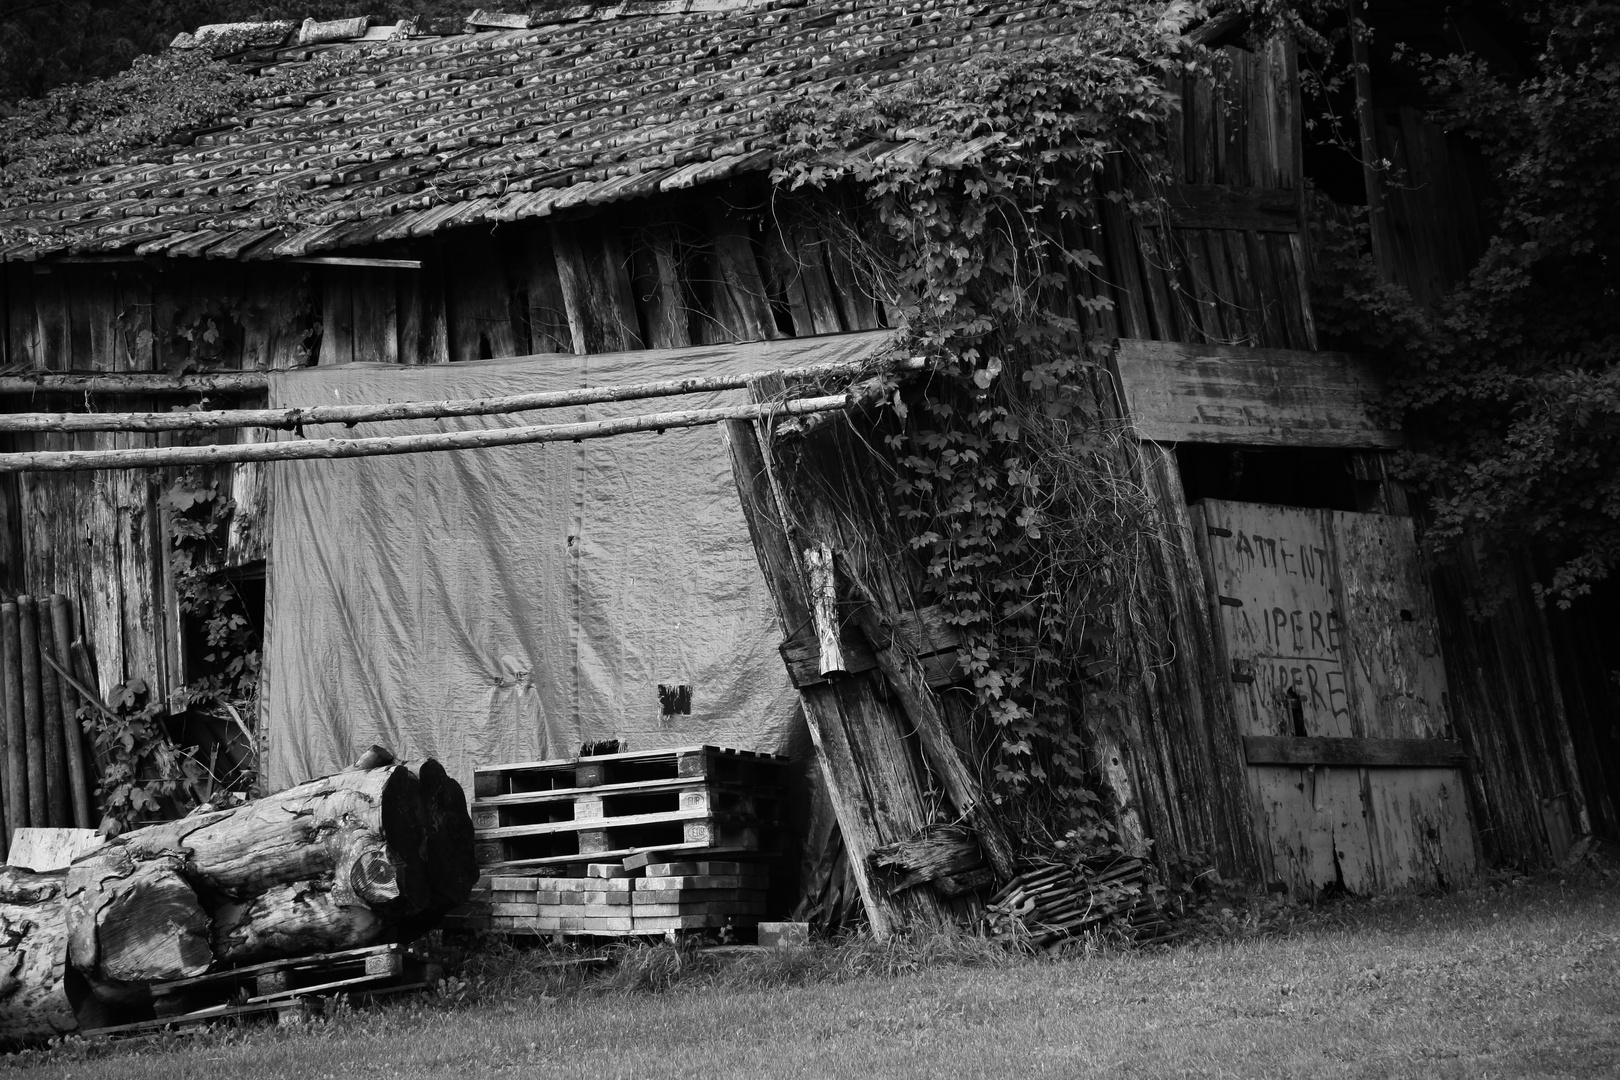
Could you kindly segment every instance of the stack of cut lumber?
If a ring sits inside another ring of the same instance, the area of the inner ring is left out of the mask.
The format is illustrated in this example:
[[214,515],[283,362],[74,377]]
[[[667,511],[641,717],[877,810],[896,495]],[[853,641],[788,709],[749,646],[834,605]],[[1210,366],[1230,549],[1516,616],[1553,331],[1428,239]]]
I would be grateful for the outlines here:
[[[90,800],[96,783],[89,770],[79,712],[81,704],[98,704],[85,644],[72,635],[71,601],[64,595],[37,598],[21,595],[0,604],[0,814],[6,847],[20,828],[92,828],[96,823]],[[90,694],[82,702],[81,690]]]
[[1023,938],[1041,947],[1053,947],[1066,939],[1110,924],[1123,928],[1141,942],[1157,941],[1173,936],[1167,917],[1153,899],[1146,863],[1139,859],[1104,860],[1043,866],[1020,873],[993,896],[986,909],[993,934]]
[[492,872],[531,871],[543,867],[568,868],[580,877],[586,863],[603,863],[649,851],[680,852],[686,858],[718,853],[769,853],[777,842],[787,758],[709,745],[491,766],[475,769],[472,811],[478,864]]
[[452,925],[514,934],[602,936],[653,935],[675,931],[755,926],[766,913],[767,865],[734,860],[648,861],[658,857],[645,855],[630,860],[638,865],[628,870],[623,863],[589,864],[585,877],[492,875],[480,880],[467,906],[459,910]]

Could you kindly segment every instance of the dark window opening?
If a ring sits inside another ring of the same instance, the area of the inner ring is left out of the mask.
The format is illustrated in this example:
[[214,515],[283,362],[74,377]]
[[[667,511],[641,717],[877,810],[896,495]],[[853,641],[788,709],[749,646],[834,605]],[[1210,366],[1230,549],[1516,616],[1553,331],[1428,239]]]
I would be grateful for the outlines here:
[[1352,473],[1350,451],[1327,449],[1238,447],[1200,444],[1181,444],[1176,450],[1179,470],[1188,502],[1214,499],[1355,512],[1358,508],[1356,482]]

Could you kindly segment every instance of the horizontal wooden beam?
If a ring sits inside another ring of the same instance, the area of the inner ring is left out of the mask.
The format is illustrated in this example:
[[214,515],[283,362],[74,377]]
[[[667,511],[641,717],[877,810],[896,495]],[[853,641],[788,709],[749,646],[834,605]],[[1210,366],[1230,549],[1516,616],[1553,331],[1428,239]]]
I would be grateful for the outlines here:
[[[744,388],[764,372],[700,377],[644,383],[603,386],[487,398],[275,409],[146,412],[0,413],[0,432],[163,431],[207,430],[251,427],[290,430],[322,424],[345,424],[453,417],[497,415],[600,403],[674,396]],[[869,359],[800,366],[777,371],[784,379],[821,378],[863,374],[875,366]],[[872,388],[890,385],[879,380],[869,380],[850,388],[860,404],[869,404],[882,394]],[[916,371],[926,364],[920,356],[882,365],[892,371]]]
[[264,392],[268,389],[269,373],[265,371],[240,371],[179,375],[162,373],[128,372],[80,371],[46,371],[0,376],[0,395],[34,395],[44,393],[90,394],[180,394],[203,393],[247,393]]
[[1115,374],[1130,419],[1139,438],[1159,442],[1360,449],[1389,449],[1404,446],[1402,434],[1383,418],[1383,382],[1369,358],[1349,353],[1249,348],[1121,338],[1113,351]]
[[346,439],[290,439],[285,441],[88,451],[48,451],[0,454],[0,474],[9,472],[149,468],[237,462],[349,458],[488,448],[548,442],[580,441],[640,432],[660,432],[666,429],[710,425],[732,420],[756,420],[771,416],[801,415],[849,407],[849,395],[842,394],[767,403],[653,414],[579,423],[487,429],[415,435]]
[[337,256],[302,256],[282,259],[283,263],[321,266],[420,270],[423,261],[414,259],[398,259]]
[[1172,186],[1166,194],[1171,223],[1177,227],[1266,231],[1298,232],[1301,226],[1299,194],[1293,189],[1180,184]]
[[[961,642],[960,628],[949,621],[949,611],[935,603],[917,610],[913,616],[902,619],[895,629],[896,636],[913,655],[920,655],[929,686],[936,689],[953,684],[957,679],[955,650]],[[807,627],[779,647],[795,688],[823,683],[827,680],[820,670],[821,653],[817,637]],[[852,634],[841,637],[843,673],[856,673],[877,669],[877,661],[861,636]]]
[[1455,740],[1317,737],[1244,736],[1245,759],[1249,765],[1270,765],[1364,767],[1460,767],[1466,764],[1466,754],[1461,744]]

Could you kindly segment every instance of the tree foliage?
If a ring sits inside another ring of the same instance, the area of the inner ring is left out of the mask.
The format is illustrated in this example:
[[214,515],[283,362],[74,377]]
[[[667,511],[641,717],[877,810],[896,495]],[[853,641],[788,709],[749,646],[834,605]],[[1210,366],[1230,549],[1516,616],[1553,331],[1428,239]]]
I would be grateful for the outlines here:
[[1502,559],[1528,548],[1551,560],[1544,586],[1565,604],[1620,567],[1620,121],[1620,6],[1607,0],[1561,0],[1516,12],[1532,61],[1520,72],[1495,70],[1476,56],[1411,57],[1448,105],[1439,118],[1464,133],[1482,150],[1493,192],[1490,246],[1465,282],[1437,304],[1420,306],[1398,287],[1381,283],[1361,244],[1342,235],[1319,305],[1339,338],[1385,354],[1397,376],[1393,403],[1419,441],[1406,473],[1430,499],[1429,541],[1441,549],[1469,540]]

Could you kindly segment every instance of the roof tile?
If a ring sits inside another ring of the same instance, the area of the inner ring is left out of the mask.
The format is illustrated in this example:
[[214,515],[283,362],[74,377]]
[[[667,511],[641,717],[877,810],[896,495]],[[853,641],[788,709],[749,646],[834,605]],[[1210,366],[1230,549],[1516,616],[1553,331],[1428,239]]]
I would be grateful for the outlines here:
[[[763,118],[766,108],[811,90],[906,80],[982,50],[1027,49],[1078,31],[1084,4],[1012,0],[996,3],[937,0],[628,0],[544,9],[522,17],[473,16],[473,32],[446,37],[410,37],[411,23],[367,29],[364,19],[302,26],[298,45],[281,47],[266,70],[292,72],[341,50],[346,58],[318,91],[283,94],[201,134],[187,147],[138,150],[127,161],[64,179],[52,194],[29,202],[0,200],[0,213],[1,259],[29,258],[75,246],[121,244],[141,254],[201,254],[219,258],[287,257],[314,250],[417,236],[477,221],[510,221],[769,168],[775,152]],[[960,162],[963,148],[890,143],[867,146],[856,154],[896,153],[918,160]],[[290,22],[243,31],[272,45],[294,38]],[[295,192],[302,227],[283,229],[284,197]],[[196,48],[233,37],[206,27],[182,42]]]

